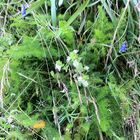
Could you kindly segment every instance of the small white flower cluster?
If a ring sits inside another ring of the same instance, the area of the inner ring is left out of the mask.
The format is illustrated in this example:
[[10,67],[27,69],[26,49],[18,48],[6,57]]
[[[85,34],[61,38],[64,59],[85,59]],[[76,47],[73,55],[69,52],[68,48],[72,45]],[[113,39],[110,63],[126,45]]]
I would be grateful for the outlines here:
[[69,63],[71,59],[70,56],[68,56],[66,61],[68,62],[66,63]]
[[90,69],[88,68],[90,67],[86,66],[83,68],[87,71]]
[[57,62],[56,60],[55,69],[58,70],[60,72],[63,66],[62,62],[59,60]]
[[77,52],[78,54],[78,50],[74,50],[73,52],[70,52],[70,54],[67,58],[67,63],[72,64],[74,66],[76,74],[75,75],[75,76],[77,79],[79,85],[83,85],[84,87],[88,87],[89,84],[87,80],[88,80],[87,76],[86,75],[85,77],[83,72],[87,71],[86,72],[90,69],[89,68],[88,66],[84,66],[84,68],[81,62],[80,63],[81,58],[79,58]]
[[57,70],[60,72],[61,70],[61,66],[56,63],[55,68]]
[[[74,73],[75,71],[74,78],[78,79],[77,80],[80,87],[81,85],[85,87],[88,87],[89,83],[88,84],[88,79],[89,79],[87,74],[85,73],[89,71],[89,67],[87,66],[82,66],[84,65],[80,62],[81,60],[81,59],[78,55],[78,50],[73,50],[75,51],[70,52],[69,56],[67,56],[67,63],[64,67],[64,65],[60,60],[56,61],[55,68],[59,73],[63,67],[63,70],[67,71],[67,70],[69,66],[73,66],[74,68]],[[53,72],[52,75],[54,75]]]
[[79,66],[77,65],[81,64],[76,60],[74,60],[73,65],[75,68]]
[[77,50],[72,51],[76,54],[80,51]]
[[7,119],[7,123],[10,124],[14,121],[13,120],[12,116],[9,116]]
[[67,56],[67,63],[70,63],[68,62],[73,61],[77,59],[78,55],[77,56],[78,50],[74,50],[72,53],[71,51],[69,56]]
[[80,76],[76,79],[78,79],[78,82],[79,84],[85,86],[83,87],[88,87],[89,83],[87,82],[88,81],[82,78],[84,77]]
[[10,124],[12,128],[13,128],[16,126],[12,124],[14,120],[13,120],[12,116],[9,116],[7,119],[7,124]]

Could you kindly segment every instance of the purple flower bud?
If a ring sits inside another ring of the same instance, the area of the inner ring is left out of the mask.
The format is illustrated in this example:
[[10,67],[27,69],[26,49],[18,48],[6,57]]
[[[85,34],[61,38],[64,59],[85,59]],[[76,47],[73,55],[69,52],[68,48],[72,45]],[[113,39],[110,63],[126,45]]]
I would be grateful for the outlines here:
[[26,9],[24,4],[22,4],[21,7],[21,11],[22,17],[25,17],[26,15]]
[[126,52],[126,42],[122,43],[122,44],[119,49],[119,52],[122,53]]

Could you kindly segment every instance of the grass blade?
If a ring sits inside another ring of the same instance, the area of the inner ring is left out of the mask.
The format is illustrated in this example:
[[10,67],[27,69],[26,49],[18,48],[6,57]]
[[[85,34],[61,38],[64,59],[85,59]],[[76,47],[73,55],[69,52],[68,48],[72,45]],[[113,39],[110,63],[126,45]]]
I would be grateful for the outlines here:
[[56,7],[55,0],[51,0],[51,13],[52,23],[55,28],[56,26]]
[[69,25],[78,17],[80,13],[82,13],[84,9],[88,6],[89,0],[88,0],[84,2],[78,9],[69,19],[67,22],[68,22],[68,26]]
[[108,14],[112,21],[115,21],[116,16],[114,14],[111,9],[105,1],[106,0],[101,0],[101,2],[103,5],[103,6]]

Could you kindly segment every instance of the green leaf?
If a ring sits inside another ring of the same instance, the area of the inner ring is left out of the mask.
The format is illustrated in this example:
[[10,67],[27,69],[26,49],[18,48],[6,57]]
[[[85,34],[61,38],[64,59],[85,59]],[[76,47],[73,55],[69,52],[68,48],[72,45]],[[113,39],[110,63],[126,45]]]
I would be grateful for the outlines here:
[[58,34],[60,34],[60,36],[63,40],[64,38],[64,40],[68,45],[72,45],[72,44],[74,40],[74,30],[72,26],[67,25],[67,22],[65,21],[60,21],[59,23],[59,27]]

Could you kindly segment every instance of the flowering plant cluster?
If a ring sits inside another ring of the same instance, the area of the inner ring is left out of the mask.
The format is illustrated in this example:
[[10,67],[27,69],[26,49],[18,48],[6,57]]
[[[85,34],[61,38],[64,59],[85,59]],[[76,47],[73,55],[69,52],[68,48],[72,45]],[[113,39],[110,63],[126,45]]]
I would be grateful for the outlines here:
[[65,66],[60,60],[56,61],[55,68],[59,73],[62,70],[60,69],[64,69],[66,72],[68,69],[68,68],[72,67],[74,71],[73,78],[76,78],[77,81],[79,86],[88,87],[89,83],[88,82],[89,76],[87,74],[88,70],[89,72],[89,68],[88,66],[84,66],[81,61],[81,57],[78,56],[78,50],[73,50],[75,51],[70,52],[68,56],[67,55],[67,60],[66,60],[67,62]]

